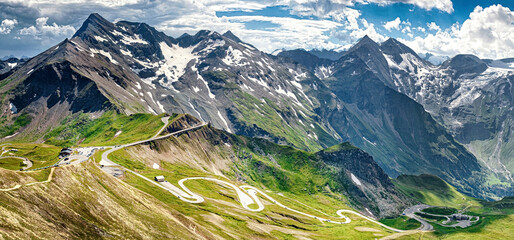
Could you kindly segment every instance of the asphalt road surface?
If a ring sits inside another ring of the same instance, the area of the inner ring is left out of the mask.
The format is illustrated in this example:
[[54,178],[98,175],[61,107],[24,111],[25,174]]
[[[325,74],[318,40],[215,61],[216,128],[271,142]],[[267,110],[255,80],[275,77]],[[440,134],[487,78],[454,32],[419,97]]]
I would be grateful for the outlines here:
[[420,204],[421,205],[417,205],[407,208],[403,213],[404,215],[410,218],[412,218],[416,220],[421,223],[421,227],[417,230],[429,231],[433,230],[433,226],[429,223],[415,214],[417,212],[419,212],[424,209],[431,207],[430,205]]

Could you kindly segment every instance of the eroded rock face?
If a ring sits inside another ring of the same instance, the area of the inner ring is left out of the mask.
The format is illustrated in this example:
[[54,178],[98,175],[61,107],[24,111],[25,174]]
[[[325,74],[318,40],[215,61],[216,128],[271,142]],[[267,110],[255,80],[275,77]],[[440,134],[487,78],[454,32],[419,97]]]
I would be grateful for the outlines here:
[[[421,59],[406,46],[396,41],[399,51],[394,52],[390,51],[392,41],[387,41],[381,44],[382,51],[388,62],[394,83],[391,87],[417,101],[441,124],[447,129],[450,134],[476,156],[482,166],[491,170],[493,175],[505,182],[513,183],[514,163],[511,149],[514,145],[512,134],[514,114],[513,109],[514,102],[512,85],[514,81],[514,70],[513,59],[490,60],[482,59],[472,55],[458,55],[437,66],[432,65]],[[500,192],[513,190],[505,189],[498,185]]]
[[361,208],[365,213],[367,208],[379,217],[391,216],[400,214],[412,201],[402,194],[398,192],[390,180],[388,176],[373,159],[369,154],[357,148],[352,146],[348,143],[344,143],[332,150],[334,147],[321,151],[316,154],[321,160],[331,166],[338,168],[340,173],[337,177],[347,188],[349,198],[363,206]]
[[[15,89],[13,93],[14,97],[12,103],[20,109],[24,109],[35,102],[40,102],[45,106],[41,106],[41,109],[52,108],[57,105],[67,104],[71,113],[79,111],[92,112],[100,111],[109,105],[109,101],[100,91],[94,81],[84,77],[78,73],[73,71],[72,67],[70,62],[63,62],[45,66],[37,70],[19,85]],[[33,108],[37,108],[37,106],[30,106]]]

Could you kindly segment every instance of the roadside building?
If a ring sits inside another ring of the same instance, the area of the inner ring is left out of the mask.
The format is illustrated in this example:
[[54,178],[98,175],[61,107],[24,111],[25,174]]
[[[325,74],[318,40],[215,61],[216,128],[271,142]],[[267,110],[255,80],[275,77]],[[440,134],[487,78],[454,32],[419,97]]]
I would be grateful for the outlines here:
[[154,179],[155,181],[160,182],[164,182],[165,180],[164,176],[156,176]]
[[452,220],[456,221],[469,220],[470,218],[469,216],[458,213],[459,214],[455,214],[451,215]]
[[60,153],[59,156],[61,158],[65,158],[70,156],[73,152],[74,151],[70,148],[63,148]]

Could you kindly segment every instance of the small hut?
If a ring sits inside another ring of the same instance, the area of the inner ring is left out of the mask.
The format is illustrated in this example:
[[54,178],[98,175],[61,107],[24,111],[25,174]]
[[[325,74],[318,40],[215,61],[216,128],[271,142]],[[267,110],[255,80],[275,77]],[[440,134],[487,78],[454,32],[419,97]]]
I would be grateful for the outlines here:
[[60,152],[59,157],[62,158],[69,157],[73,152],[74,151],[70,148],[63,148]]

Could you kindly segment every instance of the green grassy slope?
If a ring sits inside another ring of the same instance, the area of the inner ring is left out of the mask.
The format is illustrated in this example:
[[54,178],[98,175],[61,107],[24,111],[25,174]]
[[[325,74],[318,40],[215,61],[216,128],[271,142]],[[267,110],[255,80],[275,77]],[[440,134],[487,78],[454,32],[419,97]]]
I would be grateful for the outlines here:
[[25,166],[22,159],[9,157],[2,157],[4,158],[0,158],[0,168],[2,168],[10,170],[18,170]]
[[[104,173],[90,161],[78,166],[68,166],[55,169],[51,182],[22,187],[14,191],[8,192],[0,192],[0,238],[5,239],[190,239],[194,238],[211,239],[217,238],[200,226],[161,201],[143,192],[123,184],[118,180]],[[0,188],[8,188],[17,183],[23,184],[41,181],[36,175],[40,172],[21,173],[0,169]],[[8,183],[2,179],[9,179]]]
[[[52,180],[48,183],[24,186],[11,192],[0,192],[0,238],[36,238],[51,239],[60,238],[158,239],[169,238],[190,239],[198,235],[206,239],[295,239],[299,238],[326,239],[363,239],[391,235],[392,232],[356,216],[352,216],[352,223],[347,225],[330,224],[302,216],[264,200],[265,210],[260,212],[250,212],[241,207],[234,192],[222,185],[204,181],[187,181],[186,185],[207,199],[203,204],[189,204],[127,172],[119,180],[99,170],[97,163],[102,152],[97,152],[91,161],[78,165],[68,165],[56,169]],[[346,185],[336,176],[340,170],[329,168],[312,153],[297,150],[291,147],[274,144],[264,140],[237,136],[205,126],[201,129],[185,133],[179,136],[131,147],[115,152],[110,156],[113,160],[150,178],[163,174],[168,181],[175,183],[181,178],[193,176],[214,176],[238,185],[249,184],[264,190],[274,198],[292,208],[337,221],[336,209],[351,209],[350,202],[345,194]],[[68,119],[61,128],[49,132],[50,141],[60,145],[68,144],[109,145],[118,142],[139,140],[153,136],[162,125],[159,116],[118,116],[112,112],[93,120],[78,117]],[[38,160],[35,165],[52,164],[61,147],[42,144],[13,143],[8,147],[20,150],[15,154]],[[49,177],[49,170],[33,172],[17,172],[0,169],[0,188],[8,189],[18,184],[22,185],[44,181]],[[187,117],[173,116],[168,130],[186,126]],[[117,137],[125,140],[114,140],[112,135],[120,130],[124,132]],[[46,232],[46,236],[37,236],[36,232]],[[355,230],[359,227],[375,231]],[[154,163],[160,165],[159,169],[152,168]],[[347,147],[341,145],[336,150]]]
[[[331,175],[331,169],[323,169],[311,153],[296,150],[290,147],[273,144],[263,140],[239,137],[206,127],[200,130],[185,134],[179,137],[156,141],[146,145],[135,146],[112,153],[110,159],[149,178],[159,175],[165,176],[166,180],[174,184],[182,178],[194,176],[216,176],[220,173],[229,178],[218,176],[223,180],[240,185],[249,184],[264,190],[274,198],[292,208],[337,221],[335,211],[339,209],[349,209],[347,197],[343,195],[344,189]],[[131,174],[126,174],[124,181],[164,202],[174,206],[180,212],[197,220],[224,238],[229,238],[233,234],[246,239],[269,238],[284,239],[305,237],[320,239],[363,239],[373,237],[373,233],[356,231],[355,227],[375,228],[382,235],[388,235],[392,232],[352,215],[352,223],[347,225],[323,224],[316,220],[307,218],[268,202],[264,201],[266,209],[261,212],[253,213],[243,210],[237,201],[237,197],[232,190],[208,181],[189,181],[185,183],[190,189],[206,198],[206,202],[197,205],[193,205],[179,201],[171,195]],[[207,214],[217,216],[218,222],[223,222],[222,226],[197,217]],[[160,165],[159,169],[152,168],[154,163]],[[258,227],[270,232],[265,233],[255,228]]]
[[433,214],[442,215],[449,215],[457,213],[457,209],[453,208],[443,207],[430,207],[432,208],[427,208],[422,210],[422,212]]
[[1,117],[0,120],[0,138],[4,138],[5,137],[13,134],[21,128],[26,126],[30,123],[32,119],[31,118],[28,114],[22,114],[20,115],[13,120],[15,121],[11,123],[13,124],[9,124],[9,122],[5,116]]
[[[233,96],[231,99],[234,103],[236,109],[240,112],[235,119],[235,123],[243,130],[240,130],[241,135],[254,136],[256,134],[247,134],[251,132],[261,131],[259,135],[267,135],[275,142],[286,143],[301,149],[312,151],[320,150],[325,146],[329,146],[339,143],[327,130],[313,119],[317,117],[313,111],[305,109],[300,114],[290,107],[285,108],[268,99],[259,100],[247,93],[240,91],[234,91]],[[293,116],[298,115],[300,122],[283,119],[282,115],[287,116]]]
[[[14,151],[7,152],[2,156],[15,156],[27,158],[33,162],[32,168],[37,168],[47,166],[54,164],[59,160],[58,157],[61,148],[52,145],[44,144],[22,143],[12,142],[14,143],[9,143],[3,146],[5,151],[12,150],[16,150]],[[21,168],[19,164],[22,160],[16,160],[14,163],[8,159],[2,158],[0,161],[0,167],[12,170],[17,170]]]
[[471,205],[472,206],[480,206],[478,200],[458,192],[455,188],[436,176],[426,174],[422,174],[417,176],[413,175],[401,175],[397,178],[393,180],[393,183],[406,195],[426,204],[430,205],[451,207],[461,209]]
[[410,175],[402,175],[392,181],[402,192],[425,204],[447,207],[449,208],[440,208],[426,209],[425,212],[438,213],[445,213],[456,212],[454,208],[470,215],[475,216],[479,216],[480,220],[475,224],[469,227],[463,229],[459,227],[455,228],[449,228],[433,224],[435,231],[431,233],[423,236],[428,239],[434,238],[439,239],[510,239],[514,233],[514,228],[511,223],[514,219],[514,198],[505,198],[499,201],[492,202],[488,202],[472,198],[459,192],[452,186],[435,176],[422,174],[418,176]]
[[[250,212],[241,207],[233,190],[219,184],[201,180],[189,181],[184,184],[207,200],[197,205],[184,202],[165,191],[128,172],[118,180],[97,168],[101,152],[97,152],[91,161],[78,165],[71,165],[55,169],[54,179],[49,183],[22,187],[14,192],[0,192],[0,238],[67,238],[152,239],[173,238],[188,239],[200,236],[207,239],[369,239],[393,235],[394,233],[349,213],[352,223],[345,225],[329,224],[305,217],[263,199],[266,208],[260,212]],[[338,221],[335,212],[339,209],[350,209],[356,206],[347,192],[351,182],[344,182],[340,171],[319,161],[315,154],[271,143],[265,140],[236,136],[207,126],[178,136],[130,147],[110,154],[112,160],[149,178],[163,174],[173,185],[182,178],[194,176],[211,176],[239,185],[251,185],[261,189],[283,204],[310,214]],[[508,229],[506,221],[512,221],[512,215],[500,216],[501,211],[512,205],[512,198],[487,205],[459,193],[452,187],[436,177],[422,176],[406,176],[393,180],[397,187],[407,194],[427,203],[444,206],[465,207],[484,218],[474,227],[466,230],[452,229],[437,229],[436,233],[422,234],[413,232],[403,238],[429,239],[460,237],[464,239],[497,235],[507,236],[496,227]],[[95,120],[87,120],[84,128],[77,127],[77,119],[68,121],[66,127],[54,133],[52,142],[63,136],[74,136],[75,144],[99,145],[128,141],[136,141],[153,136],[162,125],[159,116],[117,116],[113,113],[108,113]],[[39,160],[34,163],[38,166],[52,163],[61,148],[52,145],[13,143],[8,147],[18,149],[17,155]],[[6,189],[17,185],[47,180],[50,170],[22,173],[0,169],[0,188]],[[404,229],[415,229],[419,224],[403,217],[381,220],[391,226]],[[329,153],[358,149],[349,144],[340,144],[325,150]],[[185,125],[186,118],[174,115],[171,119],[170,129]],[[118,130],[124,131],[116,138],[112,138]],[[46,232],[46,236],[37,236],[35,232]],[[158,170],[152,167],[158,163]]]
[[409,218],[405,216],[401,216],[397,218],[389,218],[381,219],[380,222],[385,224],[389,226],[404,230],[410,230],[419,228],[421,225],[418,221]]
[[47,143],[59,146],[71,146],[79,143],[84,146],[103,145],[110,145],[121,144],[149,138],[155,134],[163,125],[160,118],[166,116],[163,114],[159,115],[143,114],[135,114],[128,116],[117,113],[113,111],[105,112],[101,117],[92,120],[88,114],[76,114],[64,119],[59,127],[53,129],[46,134],[45,137]]

